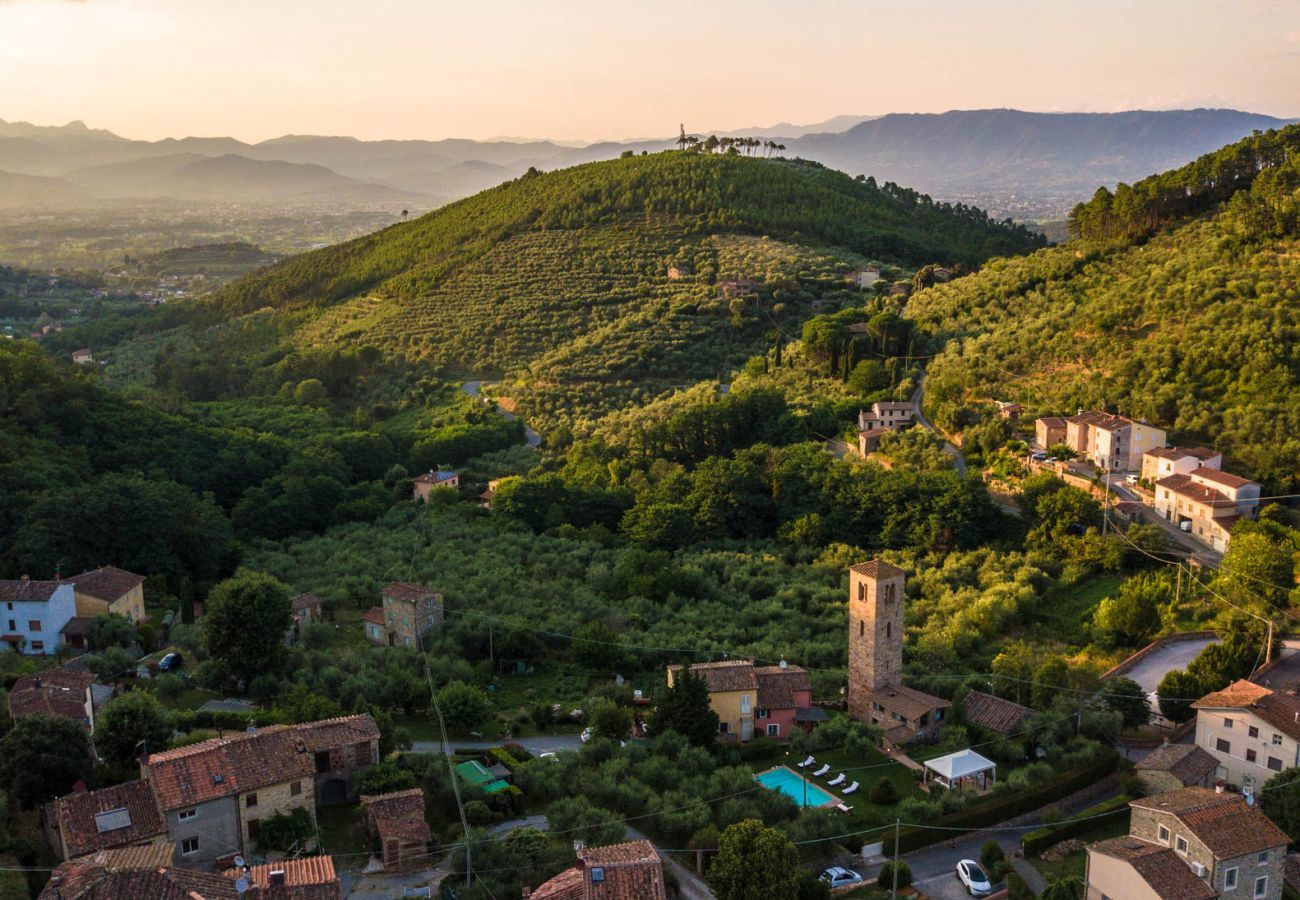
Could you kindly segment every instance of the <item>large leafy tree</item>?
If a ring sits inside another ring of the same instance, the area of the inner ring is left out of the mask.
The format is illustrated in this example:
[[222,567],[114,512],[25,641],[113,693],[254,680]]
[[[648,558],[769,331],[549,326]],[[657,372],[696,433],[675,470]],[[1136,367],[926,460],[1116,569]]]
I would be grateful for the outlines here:
[[114,762],[127,763],[144,752],[157,752],[165,748],[172,732],[171,717],[150,692],[137,690],[127,693],[110,702],[96,722],[94,742],[101,755]]
[[794,900],[798,897],[797,852],[791,840],[777,829],[766,826],[758,819],[746,819],[725,829],[720,836],[718,849],[707,879],[719,900],[750,900],[759,896],[771,900]]
[[675,677],[673,687],[666,689],[659,699],[650,724],[654,732],[675,731],[681,734],[692,744],[703,747],[710,747],[716,739],[719,725],[719,716],[711,709],[709,693],[704,680],[686,668]]
[[1300,837],[1300,767],[1290,767],[1274,775],[1259,793],[1261,807],[1266,815],[1295,841]]
[[205,625],[205,636],[209,653],[226,664],[232,673],[248,681],[260,674],[274,673],[279,667],[283,637],[291,622],[291,602],[289,588],[271,575],[241,569],[231,578],[218,584],[209,595]]
[[1148,724],[1151,714],[1150,707],[1144,690],[1132,679],[1121,677],[1107,682],[1102,691],[1101,697],[1107,708],[1120,714],[1125,727],[1136,727]]
[[0,780],[24,806],[29,808],[68,792],[77,781],[87,779],[94,767],[89,736],[81,724],[69,718],[41,715],[22,717],[0,742]]
[[136,628],[127,617],[115,613],[107,613],[95,617],[90,623],[87,630],[87,640],[92,650],[100,650],[112,647],[129,648],[137,639]]

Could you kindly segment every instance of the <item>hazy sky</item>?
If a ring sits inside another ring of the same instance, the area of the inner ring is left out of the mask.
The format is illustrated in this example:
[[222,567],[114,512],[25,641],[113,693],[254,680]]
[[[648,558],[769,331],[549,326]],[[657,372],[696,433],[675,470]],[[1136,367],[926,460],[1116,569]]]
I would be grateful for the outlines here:
[[726,130],[783,121],[812,122],[838,115],[1006,106],[1045,111],[1222,106],[1286,116],[1300,115],[1300,0],[745,0],[364,0],[0,0],[0,118],[56,125],[75,118],[134,138],[228,134],[251,141],[294,132],[413,138],[521,136],[587,139],[669,135],[684,121],[689,130]]

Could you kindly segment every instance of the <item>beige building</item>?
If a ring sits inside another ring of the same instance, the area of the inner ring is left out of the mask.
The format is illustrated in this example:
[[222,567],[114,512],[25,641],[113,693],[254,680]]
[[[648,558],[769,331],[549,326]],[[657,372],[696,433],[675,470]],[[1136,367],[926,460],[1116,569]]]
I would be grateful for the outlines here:
[[1066,420],[1062,417],[1041,417],[1035,420],[1035,439],[1038,446],[1044,449],[1066,442]]
[[453,471],[443,470],[432,470],[413,479],[413,499],[417,501],[426,501],[434,490],[440,488],[454,490],[459,488],[459,474]]
[[77,615],[92,617],[108,613],[121,614],[137,624],[145,620],[145,610],[143,592],[144,577],[112,566],[106,566],[63,580],[73,585]]
[[1143,454],[1150,450],[1164,447],[1167,438],[1164,430],[1141,421],[1093,409],[1065,419],[1066,433],[1064,443],[1087,461],[1099,467],[1117,471],[1141,471]]
[[915,406],[909,401],[883,401],[872,404],[870,411],[860,410],[858,418],[859,453],[865,457],[877,444],[882,435],[911,426],[915,412]]
[[1261,490],[1258,484],[1236,475],[1202,466],[1184,474],[1171,474],[1154,482],[1152,504],[1157,514],[1216,550],[1225,551],[1230,543],[1232,527],[1243,517],[1252,518],[1257,514]]
[[905,572],[879,559],[849,567],[849,647],[848,710],[851,717],[884,728],[885,738],[896,745],[915,740],[933,740],[942,726],[951,702],[902,685],[902,651]]
[[1209,694],[1192,704],[1196,711],[1196,746],[1215,757],[1218,763],[1215,777],[1248,793],[1257,792],[1271,777],[1283,770],[1300,764],[1300,698],[1276,692],[1245,680],[1239,680],[1223,690]]
[[1177,474],[1187,474],[1202,467],[1216,470],[1221,468],[1222,457],[1219,452],[1203,447],[1184,449],[1175,447],[1169,448],[1160,447],[1150,450],[1143,454],[1141,473],[1142,479],[1153,484],[1162,478]]
[[[709,693],[711,709],[719,716],[719,736],[721,740],[747,742],[757,735],[786,740],[796,727],[810,727],[816,722],[825,720],[824,711],[812,707],[810,678],[806,670],[789,664],[758,666],[751,658],[694,664],[689,667],[690,673],[703,680]],[[674,687],[684,668],[679,664],[667,668],[667,687]]]

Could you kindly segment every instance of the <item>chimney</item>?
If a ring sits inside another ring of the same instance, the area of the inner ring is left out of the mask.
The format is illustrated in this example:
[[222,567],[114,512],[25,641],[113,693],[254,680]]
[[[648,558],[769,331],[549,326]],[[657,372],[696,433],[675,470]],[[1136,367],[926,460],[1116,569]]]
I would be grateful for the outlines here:
[[522,896],[523,900],[528,900],[531,896],[531,888],[527,886],[522,887]]
[[268,878],[268,885],[273,887],[285,885],[286,881],[285,871],[281,869],[279,870],[270,870]]

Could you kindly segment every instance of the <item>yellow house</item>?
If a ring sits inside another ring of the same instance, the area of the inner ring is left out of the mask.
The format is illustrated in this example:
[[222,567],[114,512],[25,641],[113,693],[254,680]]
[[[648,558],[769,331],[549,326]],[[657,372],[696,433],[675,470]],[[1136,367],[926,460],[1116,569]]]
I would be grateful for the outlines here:
[[66,579],[74,588],[76,615],[93,617],[107,613],[116,613],[124,616],[137,624],[145,619],[143,592],[144,577],[112,566],[106,566]]
[[[697,664],[690,666],[691,673],[704,680],[709,692],[710,705],[719,718],[719,734],[724,739],[745,741],[752,740],[757,689],[753,660],[742,659]],[[668,687],[674,687],[676,677],[682,670],[682,666],[669,666],[667,672]]]
[[[738,659],[690,665],[690,672],[703,680],[709,693],[710,706],[719,718],[719,736],[721,740],[746,742],[757,736],[787,740],[794,729],[826,719],[823,712],[812,708],[810,679],[805,669],[788,664],[757,666],[752,659]],[[673,688],[684,667],[675,664],[667,669],[668,687]]]

